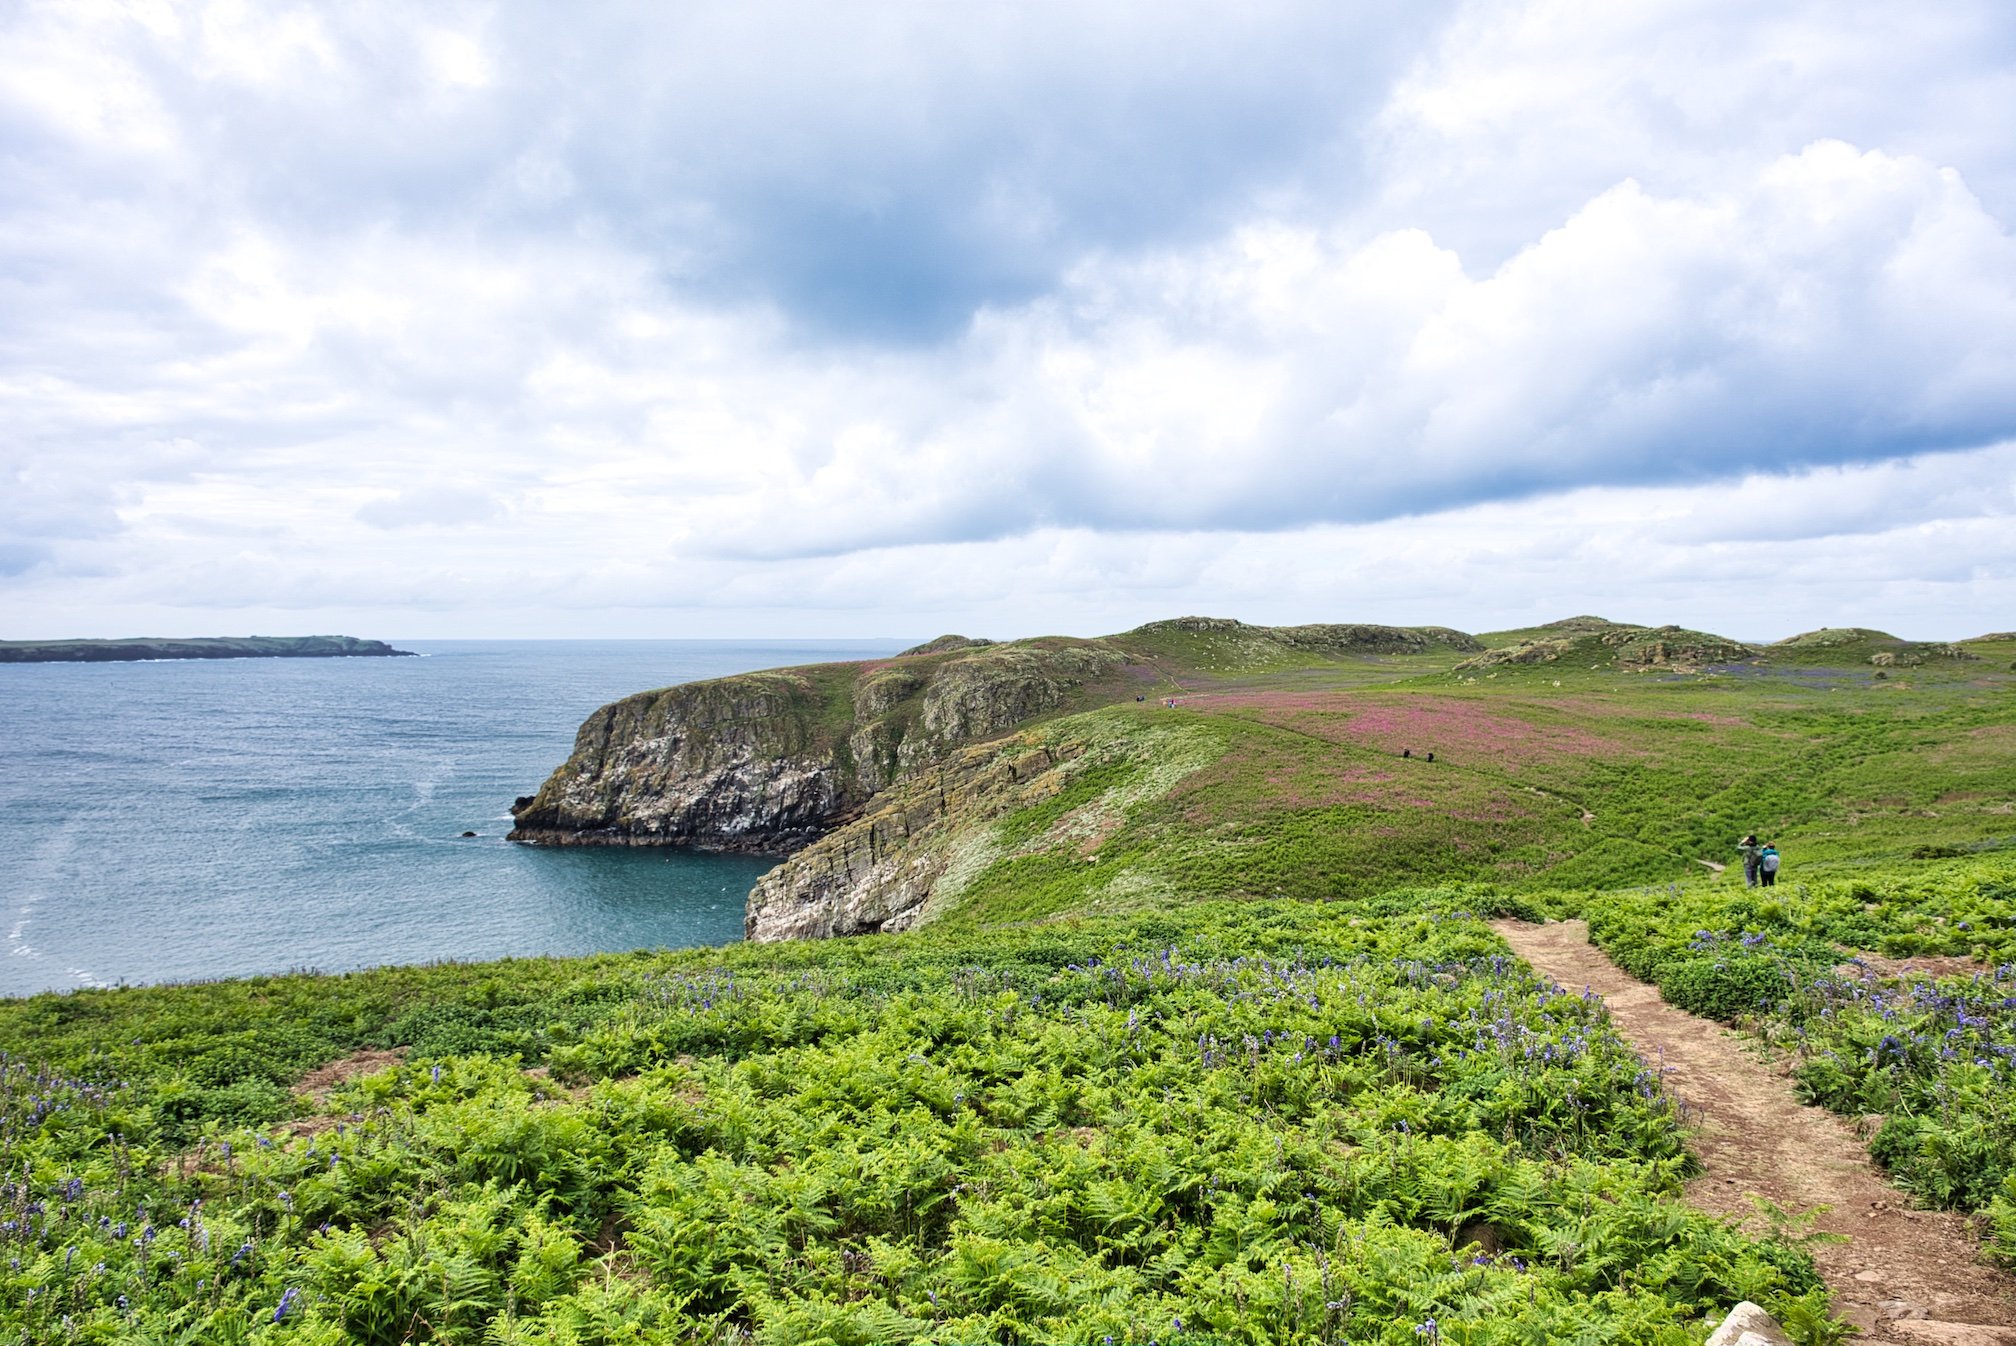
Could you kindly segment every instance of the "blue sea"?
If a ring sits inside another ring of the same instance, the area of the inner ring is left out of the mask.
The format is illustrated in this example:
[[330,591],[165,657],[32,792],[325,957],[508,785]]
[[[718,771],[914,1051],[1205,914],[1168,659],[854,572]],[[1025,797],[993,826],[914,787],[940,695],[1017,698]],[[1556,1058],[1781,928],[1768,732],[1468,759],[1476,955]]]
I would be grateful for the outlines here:
[[578,723],[597,706],[636,691],[757,668],[888,655],[898,642],[552,641],[402,641],[424,658],[268,659],[0,666],[0,996],[79,987],[205,979],[310,968],[333,971],[388,964],[717,944],[740,939],[745,894],[771,860],[650,848],[536,848],[504,842],[512,799],[532,792],[569,753]]

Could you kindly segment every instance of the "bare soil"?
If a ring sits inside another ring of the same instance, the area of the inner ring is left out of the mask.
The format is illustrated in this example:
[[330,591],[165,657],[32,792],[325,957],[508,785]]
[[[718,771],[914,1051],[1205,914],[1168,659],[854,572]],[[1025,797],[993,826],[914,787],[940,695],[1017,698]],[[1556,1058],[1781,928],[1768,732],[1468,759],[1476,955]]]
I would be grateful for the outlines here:
[[2016,1346],[2016,1279],[1980,1262],[1978,1243],[1963,1216],[1914,1208],[1910,1197],[1884,1179],[1849,1120],[1798,1101],[1785,1074],[1765,1061],[1762,1047],[1723,1026],[1668,1006],[1655,988],[1626,974],[1589,942],[1583,921],[1535,924],[1500,920],[1493,926],[1529,964],[1570,991],[1592,990],[1603,998],[1618,1029],[1699,1119],[1691,1144],[1705,1171],[1687,1187],[1688,1201],[1705,1211],[1754,1224],[1761,1219],[1752,1198],[1762,1198],[1791,1213],[1815,1212],[1811,1228],[1843,1239],[1814,1246],[1815,1260],[1830,1289],[1835,1315],[1865,1332],[1857,1341],[1894,1346]]
[[[1865,969],[1879,977],[1898,978],[1920,975],[1933,977],[1970,976],[1993,972],[1993,967],[1985,962],[1963,955],[1924,955],[1896,958],[1866,952],[1858,955],[1859,961]],[[1853,964],[1844,964],[1842,968],[1852,968]]]
[[404,1048],[389,1050],[362,1050],[328,1063],[303,1075],[293,1088],[295,1093],[309,1099],[318,1106],[326,1105],[331,1092],[336,1086],[354,1078],[384,1070],[404,1062],[407,1054]]

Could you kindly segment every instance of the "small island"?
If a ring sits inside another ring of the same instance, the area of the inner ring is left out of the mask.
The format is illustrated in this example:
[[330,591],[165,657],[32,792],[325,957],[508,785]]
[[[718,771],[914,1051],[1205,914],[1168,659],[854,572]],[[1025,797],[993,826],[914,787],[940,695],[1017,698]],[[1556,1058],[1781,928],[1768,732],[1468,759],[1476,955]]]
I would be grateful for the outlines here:
[[414,652],[398,650],[383,642],[338,635],[173,638],[79,639],[43,641],[0,641],[0,663],[141,661],[195,659],[372,657],[414,657]]

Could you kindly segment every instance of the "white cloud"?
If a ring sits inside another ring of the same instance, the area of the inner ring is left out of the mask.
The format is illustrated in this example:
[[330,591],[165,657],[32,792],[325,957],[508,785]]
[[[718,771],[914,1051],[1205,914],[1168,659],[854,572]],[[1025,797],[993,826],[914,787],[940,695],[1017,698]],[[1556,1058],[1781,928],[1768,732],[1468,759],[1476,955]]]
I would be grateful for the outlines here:
[[[0,231],[0,627],[103,611],[111,628],[174,603],[226,611],[414,612],[449,627],[580,630],[574,611],[687,612],[753,629],[924,630],[991,613],[999,631],[1111,626],[1199,606],[1248,615],[1490,620],[1480,601],[1619,607],[1648,620],[1717,610],[1689,585],[1743,583],[1824,607],[1839,573],[1876,601],[1907,590],[1927,614],[2007,593],[2008,441],[2016,429],[2016,161],[2007,117],[2014,24],[1987,3],[1910,16],[1888,5],[1666,0],[1628,8],[1562,0],[1342,11],[1281,1],[1228,15],[1220,6],[1039,5],[975,14],[768,5],[548,17],[534,7],[319,5],[25,6],[0,24],[19,60],[0,71],[0,148],[14,172]],[[1767,499],[1769,529],[1708,501]]]

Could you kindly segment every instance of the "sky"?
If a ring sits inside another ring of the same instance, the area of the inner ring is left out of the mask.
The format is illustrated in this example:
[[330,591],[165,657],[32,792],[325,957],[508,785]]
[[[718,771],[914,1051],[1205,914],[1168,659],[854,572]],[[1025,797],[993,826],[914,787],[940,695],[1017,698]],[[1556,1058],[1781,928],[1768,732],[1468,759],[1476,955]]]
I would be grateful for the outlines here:
[[902,0],[571,4],[15,2],[0,24],[0,638],[337,632],[375,638],[1093,635],[1192,612],[1262,622],[1372,621],[1496,630],[1582,613],[1767,640],[1830,624],[1947,640],[2016,626],[2016,14],[2006,0],[1351,0]]

